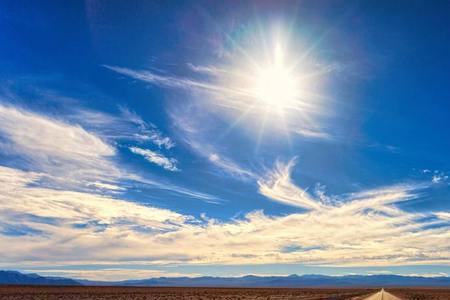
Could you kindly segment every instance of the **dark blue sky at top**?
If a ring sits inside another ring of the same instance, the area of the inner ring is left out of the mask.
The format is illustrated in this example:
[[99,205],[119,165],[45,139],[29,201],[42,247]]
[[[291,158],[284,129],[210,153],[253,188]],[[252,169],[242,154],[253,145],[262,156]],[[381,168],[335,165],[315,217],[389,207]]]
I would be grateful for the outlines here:
[[[200,2],[128,2],[114,1],[105,3],[87,2],[38,2],[4,1],[1,10],[1,44],[0,53],[2,86],[24,95],[28,106],[35,106],[42,110],[59,109],[55,103],[44,104],[34,95],[38,88],[55,90],[59,93],[83,100],[83,106],[112,113],[116,112],[118,106],[127,106],[168,133],[171,129],[165,110],[166,91],[140,83],[133,84],[102,68],[103,64],[142,69],[156,67],[175,72],[187,63],[210,64],[218,59],[215,47],[224,32],[233,28],[231,35],[239,36],[239,24],[247,25],[254,21],[265,22],[288,20],[302,34],[305,41],[324,59],[350,66],[348,72],[330,80],[329,87],[332,94],[339,101],[335,109],[341,116],[336,126],[341,126],[342,134],[355,138],[353,143],[330,143],[295,141],[290,150],[276,148],[268,157],[298,155],[302,159],[300,176],[309,186],[318,181],[324,183],[335,193],[353,191],[353,185],[374,187],[417,176],[420,169],[445,170],[449,168],[449,100],[450,86],[448,77],[450,44],[448,24],[449,4],[445,1],[437,1],[429,5],[422,1],[384,1],[380,2],[338,1],[289,2],[279,4],[271,1],[230,3]],[[176,180],[199,186],[205,185],[205,181],[197,178],[181,178],[178,173]],[[219,180],[200,188],[210,191],[226,183]],[[231,151],[244,151],[246,145],[236,144]],[[220,187],[226,198],[236,195]],[[247,194],[246,186],[236,186],[237,190]],[[283,209],[274,204],[266,203],[269,209]],[[436,200],[438,205],[448,206],[447,201]],[[190,160],[189,154],[180,149],[181,154]],[[249,210],[254,204],[247,204]]]
[[[442,177],[440,184],[432,186],[417,199],[399,204],[406,211],[429,212],[450,210],[450,191],[446,176],[450,169],[450,75],[450,1],[440,1],[134,1],[0,1],[0,94],[3,102],[49,116],[63,116],[76,107],[118,116],[123,108],[136,113],[145,121],[153,124],[177,144],[165,154],[177,158],[181,172],[169,172],[132,153],[127,149],[137,145],[129,141],[112,141],[119,154],[117,158],[119,164],[143,176],[153,176],[165,182],[215,196],[221,204],[213,204],[168,191],[152,189],[144,185],[132,184],[120,197],[133,201],[198,217],[202,214],[225,221],[255,210],[262,210],[269,215],[277,216],[305,210],[269,200],[258,192],[257,182],[226,176],[188,146],[171,118],[171,112],[196,100],[187,92],[136,80],[109,70],[105,66],[116,66],[137,70],[151,70],[160,74],[187,77],[192,75],[186,65],[208,66],[219,65],[224,61],[223,53],[244,41],[254,27],[270,28],[271,24],[281,24],[292,29],[294,35],[321,63],[339,66],[340,71],[326,76],[324,93],[331,101],[327,104],[334,117],[324,122],[339,138],[335,140],[306,139],[299,136],[285,137],[283,133],[265,131],[260,146],[255,146],[254,131],[240,124],[230,129],[230,119],[192,113],[192,118],[204,117],[205,139],[238,165],[261,172],[272,167],[275,161],[299,157],[292,175],[293,180],[305,190],[312,192],[318,183],[325,185],[327,195],[339,195],[403,183],[431,181],[434,173]],[[21,162],[0,153],[0,165],[25,168]]]

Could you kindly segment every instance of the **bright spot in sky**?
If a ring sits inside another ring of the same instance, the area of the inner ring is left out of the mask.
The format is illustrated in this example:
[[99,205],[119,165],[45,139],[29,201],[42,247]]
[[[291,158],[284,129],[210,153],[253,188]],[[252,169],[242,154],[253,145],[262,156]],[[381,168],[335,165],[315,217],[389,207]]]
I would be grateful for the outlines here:
[[[326,98],[321,94],[324,90],[322,77],[328,73],[329,69],[319,62],[307,48],[302,48],[299,42],[285,39],[285,34],[277,34],[272,38],[268,38],[261,42],[252,42],[251,46],[238,47],[229,65],[221,69],[207,71],[217,73],[218,84],[210,89],[218,92],[218,97],[214,99],[213,104],[223,107],[225,114],[233,119],[230,128],[234,128],[239,124],[258,130],[257,137],[262,140],[265,131],[273,133],[285,132],[288,136],[292,133],[315,138],[327,136],[322,131],[320,123],[328,108],[325,102]],[[265,125],[270,121],[270,126]]]
[[260,103],[267,110],[271,110],[275,109],[279,111],[283,110],[285,108],[292,107],[299,96],[299,83],[289,67],[284,64],[284,54],[280,45],[278,43],[274,50],[273,59],[267,64],[260,66],[258,66],[254,76],[254,83],[251,91]]

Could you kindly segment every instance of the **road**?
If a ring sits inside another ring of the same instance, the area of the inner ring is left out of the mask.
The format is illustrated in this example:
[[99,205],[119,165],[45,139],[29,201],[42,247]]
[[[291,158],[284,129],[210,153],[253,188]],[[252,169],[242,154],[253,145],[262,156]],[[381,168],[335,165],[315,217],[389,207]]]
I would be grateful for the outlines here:
[[382,290],[375,294],[369,297],[364,299],[365,300],[401,300],[401,299],[387,292],[382,289]]

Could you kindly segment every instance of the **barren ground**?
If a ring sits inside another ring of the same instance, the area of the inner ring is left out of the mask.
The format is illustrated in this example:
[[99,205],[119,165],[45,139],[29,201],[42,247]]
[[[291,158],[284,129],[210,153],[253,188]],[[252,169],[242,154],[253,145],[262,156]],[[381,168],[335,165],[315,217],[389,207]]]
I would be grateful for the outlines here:
[[450,300],[450,288],[419,288],[413,287],[415,288],[388,288],[385,290],[404,300]]
[[30,286],[0,286],[0,300],[85,300],[89,299],[98,300],[208,300],[212,299],[217,300],[289,300],[297,299],[306,300],[313,300],[317,299],[326,300],[363,299],[364,297],[377,291],[377,289],[327,288],[303,288],[299,289],[283,288],[144,288],[122,287],[42,287],[38,286],[34,287]]

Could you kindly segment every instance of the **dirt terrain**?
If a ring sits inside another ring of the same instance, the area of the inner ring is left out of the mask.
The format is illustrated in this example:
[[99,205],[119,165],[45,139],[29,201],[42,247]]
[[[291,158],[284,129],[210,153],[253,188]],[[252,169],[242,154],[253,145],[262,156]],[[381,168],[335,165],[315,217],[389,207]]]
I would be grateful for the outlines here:
[[403,300],[450,300],[450,287],[448,288],[393,288],[385,289],[389,292]]
[[0,287],[0,300],[86,300],[90,299],[95,300],[208,300],[212,299],[217,300],[292,300],[296,299],[307,300],[338,300],[351,299],[356,300],[363,299],[368,295],[375,293],[378,289],[314,288],[304,288],[300,289],[286,288],[143,288],[121,287],[46,287],[16,286]]

